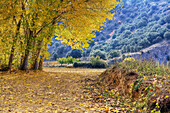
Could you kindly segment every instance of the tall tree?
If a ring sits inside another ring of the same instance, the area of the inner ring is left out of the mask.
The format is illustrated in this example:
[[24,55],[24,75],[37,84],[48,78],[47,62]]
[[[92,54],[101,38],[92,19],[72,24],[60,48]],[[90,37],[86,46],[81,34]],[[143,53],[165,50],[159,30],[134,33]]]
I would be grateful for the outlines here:
[[[41,52],[42,46],[47,45],[43,42],[50,37],[41,37],[43,33],[47,33],[48,29],[50,36],[56,35],[58,40],[65,44],[77,49],[87,48],[89,45],[88,43],[92,41],[96,34],[91,31],[96,31],[100,29],[100,27],[104,25],[102,23],[106,22],[106,18],[112,19],[114,13],[108,12],[116,7],[120,3],[116,0],[0,0],[0,20],[5,21],[3,20],[14,21],[10,18],[15,18],[16,24],[16,32],[11,35],[15,37],[20,33],[24,36],[24,41],[23,48],[25,48],[25,53],[24,51],[21,67],[22,70],[26,70],[30,54],[32,55],[33,65],[33,69],[37,69],[38,65],[38,60],[40,56]],[[14,50],[12,45],[11,52],[13,56]],[[12,62],[12,58],[10,56],[10,62]],[[2,22],[3,25],[8,23]],[[13,40],[14,45],[16,40]],[[47,44],[50,42],[48,40]],[[13,63],[9,64],[10,65]]]

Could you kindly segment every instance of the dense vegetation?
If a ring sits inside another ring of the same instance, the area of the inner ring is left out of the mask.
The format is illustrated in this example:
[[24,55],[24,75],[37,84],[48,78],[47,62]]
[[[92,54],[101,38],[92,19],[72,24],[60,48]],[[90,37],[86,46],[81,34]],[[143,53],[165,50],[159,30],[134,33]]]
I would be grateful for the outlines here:
[[[125,58],[123,62],[117,63],[111,68],[106,71],[100,75],[96,82],[98,82],[96,84],[92,83],[90,87],[93,95],[98,95],[98,97],[94,97],[94,101],[100,101],[105,100],[107,106],[107,103],[111,103],[111,105],[108,104],[108,108],[110,107],[117,108],[117,111],[121,112],[126,111],[126,112],[153,113],[169,113],[170,109],[170,86],[169,88],[170,83],[168,82],[170,78],[170,74],[168,70],[168,68],[163,65],[159,66],[157,66],[156,62],[152,60],[148,61],[147,60],[143,61],[134,59],[133,57],[128,57],[130,58]],[[111,109],[107,109],[108,111]]]
[[[95,56],[97,55],[101,57],[99,58],[105,59],[109,59],[115,57],[117,57],[124,53],[141,51],[140,50],[142,49],[150,46],[163,40],[169,40],[170,38],[170,8],[168,7],[170,3],[168,0],[133,0],[129,1],[123,0],[124,5],[121,9],[117,11],[116,15],[113,16],[113,20],[107,20],[106,25],[101,32],[96,31],[96,36],[95,40],[90,43],[90,47],[85,50],[81,52],[83,57]],[[59,51],[62,46],[62,45],[56,47],[55,45],[59,43],[57,40],[50,48],[56,48],[54,49],[49,49],[49,52],[55,51]],[[60,57],[64,57],[65,55],[68,51],[73,51],[68,47],[66,47],[67,51],[63,50],[64,54],[61,56],[57,56]],[[55,57],[52,53],[51,58]]]
[[[51,38],[55,35],[58,40],[65,44],[77,49],[87,48],[92,39],[95,35],[94,31],[100,31],[100,28],[107,19],[111,19],[114,14],[109,11],[113,9],[119,4],[119,0],[75,0],[29,0],[1,0],[0,3],[0,64],[0,69],[5,70],[12,69],[13,66],[17,69],[26,70],[28,65],[30,69],[38,70],[36,69],[42,69],[44,58],[48,58],[50,56],[47,50],[48,44],[52,43],[51,42]],[[53,61],[60,55],[57,54],[62,54],[64,48],[63,46],[59,48],[58,47],[57,52],[53,52]],[[75,52],[73,51],[67,54],[75,54]],[[55,47],[59,45],[55,43]]]
[[103,60],[99,58],[101,57],[97,56],[95,57],[93,56],[91,57],[89,62],[74,62],[73,67],[78,68],[76,67],[90,68],[104,68],[108,67],[108,64]]
[[66,58],[62,57],[64,58],[58,58],[57,60],[61,65],[64,64],[73,64],[74,62],[78,62],[79,60],[80,59],[76,59],[71,56],[71,57]]

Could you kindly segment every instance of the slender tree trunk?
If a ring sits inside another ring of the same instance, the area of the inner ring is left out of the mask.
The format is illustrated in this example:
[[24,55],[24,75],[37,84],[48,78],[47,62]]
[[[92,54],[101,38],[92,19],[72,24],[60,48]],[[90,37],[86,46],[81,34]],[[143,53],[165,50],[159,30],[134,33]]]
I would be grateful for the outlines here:
[[[39,65],[38,69],[41,70],[43,69],[43,64],[45,56],[44,53],[40,58]],[[43,52],[47,51],[48,43],[45,44],[45,49],[43,49]]]
[[27,70],[27,67],[29,54],[29,52],[31,51],[27,50],[26,49],[25,54],[22,65],[21,66],[21,70]]
[[23,55],[21,55],[20,64],[20,68],[22,66],[23,62]]
[[[21,18],[18,23],[17,22],[14,16],[13,18],[14,20],[17,24],[17,27],[15,36],[13,38],[13,44],[11,49],[11,53],[9,59],[8,66],[11,72],[12,67],[12,63],[14,55],[15,47],[15,45],[17,41],[17,37],[19,34],[19,32],[21,24]],[[22,17],[22,16],[21,15],[21,17]]]
[[[23,62],[23,54],[25,54],[23,53],[23,43],[20,41],[21,51],[20,51],[20,68]],[[21,39],[20,39],[21,40]]]
[[42,40],[38,42],[37,48],[37,52],[36,52],[34,61],[33,66],[33,68],[31,69],[36,70],[38,69],[38,60],[40,56],[42,46],[43,40],[42,38]]
[[34,63],[36,56],[37,50],[36,49],[36,45],[37,45],[35,40],[33,40],[32,43],[33,47],[32,48],[31,55],[32,53],[31,57],[31,61],[32,61],[31,65],[31,69],[35,68],[34,67]]
[[45,56],[46,55],[42,55],[40,58],[39,65],[38,69],[41,70],[43,69],[43,63]]
[[14,50],[14,48],[15,44],[13,44],[11,49],[11,53],[9,58],[8,67],[10,70],[11,72],[12,67],[12,63],[14,55],[15,48]]
[[27,70],[28,59],[31,47],[32,44],[31,40],[32,42],[31,38],[33,37],[33,32],[29,30],[29,36],[27,38],[27,46],[25,50],[25,55],[23,59],[23,62],[21,66],[21,70]]

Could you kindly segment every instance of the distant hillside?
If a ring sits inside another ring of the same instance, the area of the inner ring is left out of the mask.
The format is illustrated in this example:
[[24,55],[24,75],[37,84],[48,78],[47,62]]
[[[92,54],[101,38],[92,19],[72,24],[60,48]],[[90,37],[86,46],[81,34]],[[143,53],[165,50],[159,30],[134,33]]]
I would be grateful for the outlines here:
[[163,41],[164,40],[169,40],[170,38],[170,1],[168,0],[122,0],[124,5],[121,9],[117,10],[117,12],[113,18],[113,20],[107,20],[106,25],[107,26],[102,29],[102,32],[96,32],[96,36],[95,40],[91,43],[89,48],[83,51],[71,50],[71,48],[70,47],[66,47],[60,43],[61,42],[55,41],[51,46],[50,45],[48,50],[51,54],[51,60],[54,60],[59,57],[65,57],[69,55],[79,54],[84,57],[94,56],[99,55],[101,58],[106,59],[112,59],[110,58],[121,56],[119,55],[124,54],[132,52],[138,52],[152,45]]
[[120,61],[124,55],[124,59],[126,57],[133,57],[137,59],[143,59],[154,60],[158,62],[160,63],[158,64],[165,63],[168,61],[170,61],[170,40],[168,41],[163,41],[159,43],[155,44],[154,44],[151,46],[147,48],[143,49],[139,52],[127,53],[123,54],[121,57],[117,57],[108,61],[109,64],[113,64],[116,61]]

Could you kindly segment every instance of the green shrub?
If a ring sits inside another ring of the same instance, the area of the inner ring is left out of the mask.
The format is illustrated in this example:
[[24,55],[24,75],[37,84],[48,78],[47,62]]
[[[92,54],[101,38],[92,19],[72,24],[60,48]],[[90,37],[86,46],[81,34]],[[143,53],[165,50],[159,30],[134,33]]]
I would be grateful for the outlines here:
[[115,57],[119,57],[120,56],[120,52],[115,50],[111,50],[108,55],[108,57],[109,59]]
[[157,5],[153,5],[151,8],[153,9],[151,10],[158,10],[159,9]]
[[65,49],[65,46],[63,44],[61,47],[60,45],[57,49],[57,54],[63,54]]
[[77,59],[72,57],[73,56],[68,56],[70,57],[66,58],[66,63],[69,64],[73,64],[74,62],[78,62],[79,61],[78,57]]
[[86,51],[83,51],[82,53],[82,57],[86,57],[87,54]]
[[157,29],[157,31],[160,35],[162,38],[164,34],[167,30],[167,28],[163,27],[161,27]]
[[170,15],[167,15],[165,18],[165,22],[168,23],[170,23]]
[[150,42],[145,38],[146,39],[142,39],[139,43],[140,46],[145,47],[149,46],[150,44]]
[[53,54],[53,59],[56,60],[58,56],[58,54],[56,53]]
[[103,36],[102,35],[101,40],[105,40],[105,37]]
[[125,19],[125,16],[122,14],[120,14],[119,17],[122,21],[123,20]]
[[90,61],[92,65],[93,68],[106,68],[107,67],[107,63],[101,60],[99,56],[93,57],[93,55],[90,59]]
[[59,42],[55,42],[55,47],[57,47],[61,44]]
[[61,65],[64,64],[73,64],[74,62],[78,62],[79,60],[80,59],[76,59],[71,56],[67,57],[69,58],[62,57],[64,58],[58,58],[57,60]]
[[158,21],[160,18],[158,15],[155,15],[154,18],[154,20]]
[[161,25],[164,25],[166,23],[164,19],[162,18],[163,19],[159,19],[158,23]]
[[164,34],[164,38],[168,40],[170,39],[170,32],[165,32]]
[[160,36],[160,34],[156,32],[151,32],[146,36],[148,36],[148,40],[151,42],[159,36]]
[[75,59],[71,56],[70,56],[66,59],[68,65],[69,64],[73,64],[74,60]]
[[57,60],[62,66],[62,64],[66,64],[67,62],[66,58],[58,58]]
[[166,26],[169,30],[170,28],[170,24],[167,24],[167,26]]
[[128,12],[126,9],[122,9],[122,13],[125,14]]
[[162,37],[158,36],[157,38],[153,40],[153,43],[157,43],[161,41],[162,41]]
[[73,67],[77,68],[78,67],[88,68],[92,68],[92,64],[89,62],[74,62],[73,65]]
[[154,14],[155,11],[154,10],[150,10],[148,13],[149,16],[153,16],[151,15]]
[[123,35],[125,38],[129,36],[131,33],[131,31],[129,30],[125,30]]
[[109,39],[110,37],[110,35],[106,35],[106,38]]
[[66,54],[66,57],[72,56],[74,58],[78,58],[82,57],[82,51],[80,50],[74,49],[70,51]]
[[153,25],[150,31],[155,32],[156,32],[158,28],[160,28],[162,27],[158,24],[154,24],[156,25]]
[[126,57],[123,53],[122,58],[124,59]]
[[128,30],[133,31],[136,27],[136,26],[132,24],[133,25],[129,25],[127,28]]
[[139,29],[141,27],[147,26],[147,21],[145,20],[140,20],[137,25]]
[[105,52],[98,49],[96,50],[94,50],[90,52],[90,57],[94,56],[94,57],[98,56],[102,59],[106,60],[106,53]]
[[118,30],[119,33],[123,33],[121,32],[125,31],[125,27],[122,25],[121,25]]
[[99,44],[97,44],[93,46],[92,49],[91,51],[90,49],[90,53],[92,50],[96,50],[101,48],[103,46]]
[[89,56],[92,49],[90,48],[92,47],[88,48],[82,52],[86,52],[81,55],[85,54],[85,56]]
[[101,32],[97,31],[95,32],[96,36],[99,36],[101,34],[99,33]]
[[115,33],[114,35],[113,33],[112,39],[115,39],[116,37]]

